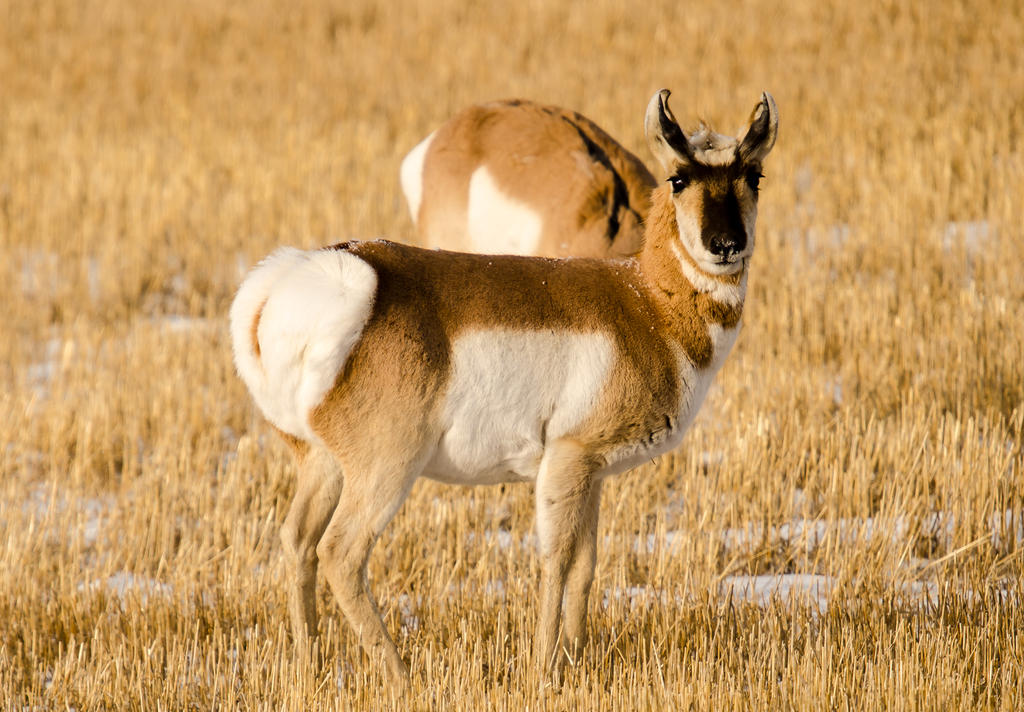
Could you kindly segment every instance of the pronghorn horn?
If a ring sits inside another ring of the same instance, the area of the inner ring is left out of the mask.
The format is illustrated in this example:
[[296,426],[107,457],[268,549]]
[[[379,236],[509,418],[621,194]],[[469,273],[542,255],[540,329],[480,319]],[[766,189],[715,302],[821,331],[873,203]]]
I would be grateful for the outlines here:
[[742,139],[738,150],[739,156],[745,163],[760,163],[772,148],[776,140],[778,124],[778,112],[774,101],[771,95],[765,92],[751,114],[750,123]]
[[692,147],[668,106],[669,89],[662,89],[650,99],[645,118],[645,131],[651,151],[667,171],[671,172],[675,164],[682,162],[692,162],[694,159]]

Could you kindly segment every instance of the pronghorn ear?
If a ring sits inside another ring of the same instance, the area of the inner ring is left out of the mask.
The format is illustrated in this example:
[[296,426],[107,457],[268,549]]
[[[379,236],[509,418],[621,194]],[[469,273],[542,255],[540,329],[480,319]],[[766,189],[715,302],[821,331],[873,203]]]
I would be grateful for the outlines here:
[[776,140],[778,125],[778,112],[774,101],[770,94],[763,92],[761,100],[754,109],[751,115],[749,125],[742,138],[738,150],[739,157],[744,163],[751,164],[760,163],[772,149]]
[[671,174],[679,163],[691,163],[693,159],[693,150],[685,134],[679,126],[668,106],[669,89],[662,89],[650,99],[645,118],[645,132],[650,150],[665,170]]

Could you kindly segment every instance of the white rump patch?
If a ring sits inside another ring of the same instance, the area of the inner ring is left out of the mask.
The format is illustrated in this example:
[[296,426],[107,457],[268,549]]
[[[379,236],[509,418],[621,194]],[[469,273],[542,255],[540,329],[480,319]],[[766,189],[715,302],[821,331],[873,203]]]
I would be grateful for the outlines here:
[[400,183],[407,202],[413,223],[418,224],[419,212],[423,196],[423,182],[425,157],[436,132],[429,135],[409,152],[402,161],[400,168]]
[[467,233],[474,251],[486,254],[511,254],[530,255],[535,254],[541,237],[542,217],[527,205],[503,193],[486,167],[482,165],[472,174],[469,185],[467,219]]
[[[377,286],[376,273],[366,262],[347,252],[336,250],[303,251],[293,248],[281,248],[265,259],[250,272],[240,287],[230,310],[231,331],[236,367],[264,415],[281,430],[305,440],[316,439],[308,421],[311,410],[322,402],[359,338],[372,310]],[[253,348],[253,322],[258,318],[256,337],[259,353]]]
[[616,350],[611,338],[607,334],[560,331],[494,330],[473,331],[459,336],[453,344],[451,379],[442,414],[443,438],[424,475],[447,482],[479,484],[535,478],[547,443],[572,433],[594,411],[609,376]]

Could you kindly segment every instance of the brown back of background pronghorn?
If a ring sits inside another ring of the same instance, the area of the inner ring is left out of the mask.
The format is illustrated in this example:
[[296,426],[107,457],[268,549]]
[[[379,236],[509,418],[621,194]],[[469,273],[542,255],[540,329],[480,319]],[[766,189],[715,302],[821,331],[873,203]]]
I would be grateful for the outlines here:
[[322,564],[340,607],[372,658],[382,656],[390,679],[403,686],[408,672],[374,605],[363,574],[371,548],[419,476],[460,484],[534,482],[542,572],[540,613],[533,655],[541,669],[557,673],[564,654],[574,659],[583,647],[588,594],[594,573],[598,505],[602,480],[676,447],[699,409],[710,383],[734,344],[740,324],[753,245],[761,163],[776,141],[777,113],[772,98],[764,94],[740,138],[724,137],[705,128],[688,137],[671,115],[665,89],[652,97],[644,121],[650,147],[670,179],[654,193],[642,251],[635,259],[554,259],[479,255],[422,249],[384,241],[346,243],[319,251],[279,250],[246,277],[231,308],[231,327],[236,364],[259,407],[293,447],[300,466],[298,490],[281,534],[292,566],[290,609],[295,636],[302,641],[317,628],[314,588],[317,565]]
[[621,257],[635,254],[641,247],[644,221],[655,182],[645,164],[589,119],[573,111],[523,100],[509,100],[471,106],[457,114],[410,151],[401,164],[401,183],[412,217],[424,246],[480,253],[549,256]]

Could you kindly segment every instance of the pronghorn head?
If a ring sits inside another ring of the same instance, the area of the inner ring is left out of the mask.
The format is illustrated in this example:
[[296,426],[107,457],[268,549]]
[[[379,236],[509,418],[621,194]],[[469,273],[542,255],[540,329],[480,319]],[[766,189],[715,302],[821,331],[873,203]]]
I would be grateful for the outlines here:
[[733,274],[743,268],[752,251],[762,161],[775,144],[778,122],[777,110],[771,95],[764,93],[752,113],[749,124],[739,139],[718,134],[702,124],[697,131],[688,136],[680,127],[668,106],[669,90],[663,89],[652,97],[646,113],[645,129],[649,147],[668,175],[680,241],[685,250],[701,269],[712,274]]

